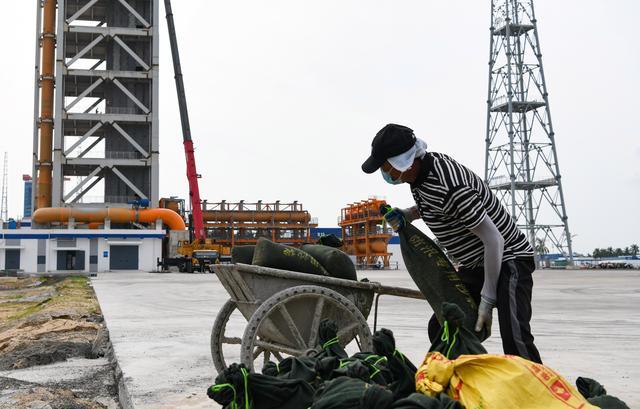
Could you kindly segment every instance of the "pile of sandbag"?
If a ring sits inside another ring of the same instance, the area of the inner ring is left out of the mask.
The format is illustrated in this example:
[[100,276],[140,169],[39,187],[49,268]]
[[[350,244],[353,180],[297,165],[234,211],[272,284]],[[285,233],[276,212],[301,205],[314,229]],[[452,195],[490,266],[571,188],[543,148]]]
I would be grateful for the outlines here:
[[607,395],[603,386],[589,378],[578,378],[576,389],[552,369],[516,356],[487,354],[476,335],[466,328],[464,312],[455,304],[444,303],[441,308],[444,324],[422,365],[418,369],[397,349],[392,331],[384,328],[373,335],[373,351],[356,353],[350,357],[338,341],[336,324],[329,320],[322,321],[318,331],[319,347],[313,356],[289,357],[279,362],[268,362],[263,368],[261,374],[251,373],[242,365],[234,364],[223,371],[207,391],[208,396],[227,409],[468,409],[482,408],[503,409],[590,409],[599,407],[605,409],[629,409],[621,400]]
[[231,251],[232,263],[250,264],[260,266],[305,273],[352,280],[357,280],[355,265],[349,256],[338,248],[322,244],[307,244],[299,248],[274,242],[261,236],[258,240],[256,245],[234,246]]
[[251,373],[242,365],[233,364],[216,377],[216,383],[207,390],[208,396],[228,409],[244,408],[261,409],[308,409],[337,409],[341,408],[384,409],[446,409],[463,408],[445,395],[433,398],[415,393],[415,380],[416,368],[395,346],[395,340],[391,331],[386,329],[376,332],[373,337],[374,352],[362,352],[349,356],[341,345],[336,342],[338,329],[334,322],[326,320],[321,323],[319,330],[320,350],[312,357],[289,357],[277,363],[271,362],[264,366],[261,374]]

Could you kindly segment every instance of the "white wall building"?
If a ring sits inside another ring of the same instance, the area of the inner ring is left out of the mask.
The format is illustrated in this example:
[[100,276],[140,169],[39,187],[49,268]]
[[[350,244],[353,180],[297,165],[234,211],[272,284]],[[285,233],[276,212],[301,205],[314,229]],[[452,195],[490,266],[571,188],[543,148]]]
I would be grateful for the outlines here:
[[157,271],[157,260],[162,258],[162,240],[165,236],[164,230],[134,230],[126,229],[92,230],[28,229],[0,230],[0,270],[16,270],[26,273],[44,274],[77,272],[86,273],[96,273],[110,271],[129,270]]

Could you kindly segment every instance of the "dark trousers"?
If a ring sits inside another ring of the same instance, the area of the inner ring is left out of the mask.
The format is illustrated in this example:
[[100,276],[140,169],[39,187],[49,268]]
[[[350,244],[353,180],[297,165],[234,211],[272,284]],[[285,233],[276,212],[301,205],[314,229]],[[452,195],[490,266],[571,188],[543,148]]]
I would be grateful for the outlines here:
[[[534,338],[531,333],[530,322],[532,314],[531,300],[533,283],[532,274],[535,269],[535,264],[532,257],[526,257],[503,263],[501,269],[497,292],[497,306],[499,323],[504,353],[510,355],[516,355],[538,363],[542,363],[539,353],[534,343]],[[484,280],[484,267],[469,269],[463,267],[458,271],[460,278],[464,283],[476,302],[480,304],[480,295]],[[434,314],[429,323],[429,338],[433,341],[441,328]]]

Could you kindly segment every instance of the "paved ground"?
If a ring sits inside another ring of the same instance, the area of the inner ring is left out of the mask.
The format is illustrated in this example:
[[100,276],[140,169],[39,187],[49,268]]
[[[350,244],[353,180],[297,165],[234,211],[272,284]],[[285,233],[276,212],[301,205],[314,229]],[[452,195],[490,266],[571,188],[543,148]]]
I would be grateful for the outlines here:
[[[131,273],[107,273],[98,275],[93,282],[110,334],[115,352],[136,408],[210,408],[216,405],[206,397],[205,390],[213,381],[215,374],[209,351],[210,329],[217,311],[228,297],[214,275]],[[544,362],[572,381],[578,376],[595,378],[605,385],[609,393],[626,401],[630,407],[640,407],[640,343],[640,271],[560,271],[546,270],[535,272],[533,328]],[[380,303],[380,324],[394,330],[399,348],[418,365],[429,347],[426,333],[426,323],[431,313],[427,303],[382,296]],[[391,285],[414,287],[406,271],[360,272],[359,276]],[[485,343],[490,353],[501,353],[498,326],[493,331],[495,335]],[[238,335],[243,332],[243,319],[234,316],[229,325]]]

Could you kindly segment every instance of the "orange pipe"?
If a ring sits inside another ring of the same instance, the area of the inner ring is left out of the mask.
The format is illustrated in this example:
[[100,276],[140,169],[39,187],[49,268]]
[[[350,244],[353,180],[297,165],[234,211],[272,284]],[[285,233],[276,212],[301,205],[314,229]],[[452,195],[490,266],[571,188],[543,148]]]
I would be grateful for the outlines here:
[[72,218],[78,222],[87,223],[103,223],[105,219],[109,219],[114,223],[127,223],[131,222],[152,223],[159,219],[172,230],[185,230],[186,226],[181,216],[169,209],[160,208],[139,210],[124,208],[78,209],[80,208],[40,208],[33,213],[32,219],[35,223],[44,224],[53,222],[66,223]]
[[41,91],[41,107],[38,170],[36,178],[36,208],[45,208],[51,206],[52,200],[51,196],[52,176],[52,156],[53,122],[54,88],[55,80],[54,73],[56,38],[55,34],[56,6],[56,0],[44,0],[43,15],[41,77],[40,81]]

